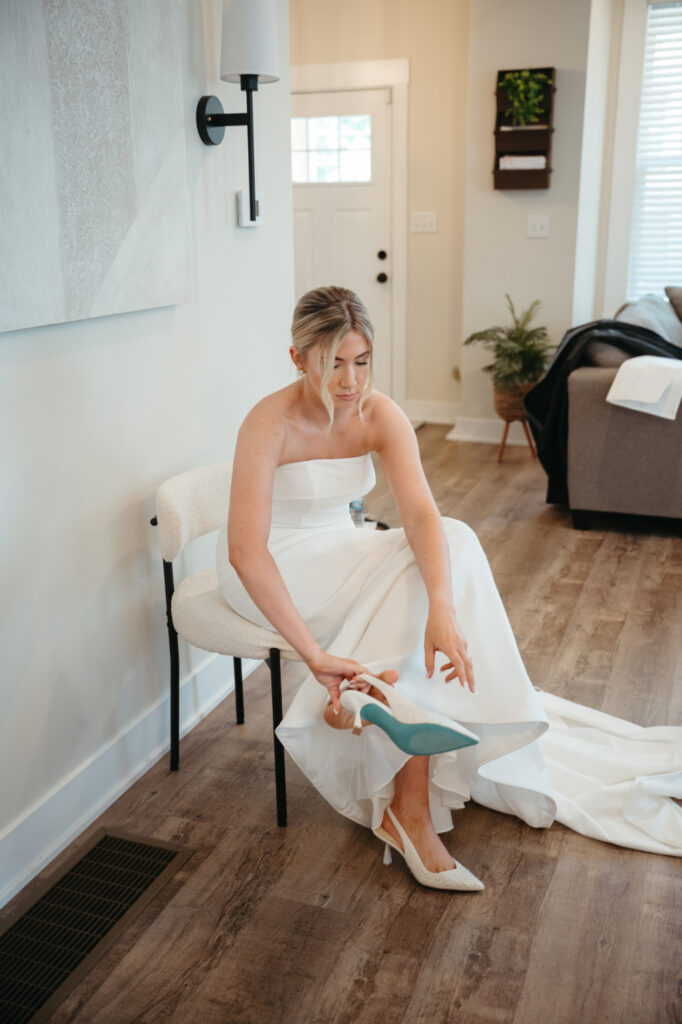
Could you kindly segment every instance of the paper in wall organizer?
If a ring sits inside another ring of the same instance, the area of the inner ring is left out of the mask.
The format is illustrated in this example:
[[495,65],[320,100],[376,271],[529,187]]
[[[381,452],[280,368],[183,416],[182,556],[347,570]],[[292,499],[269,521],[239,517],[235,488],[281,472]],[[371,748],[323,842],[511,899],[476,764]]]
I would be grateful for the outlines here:
[[547,165],[547,158],[543,155],[524,156],[501,156],[499,160],[499,170],[530,170],[545,169]]

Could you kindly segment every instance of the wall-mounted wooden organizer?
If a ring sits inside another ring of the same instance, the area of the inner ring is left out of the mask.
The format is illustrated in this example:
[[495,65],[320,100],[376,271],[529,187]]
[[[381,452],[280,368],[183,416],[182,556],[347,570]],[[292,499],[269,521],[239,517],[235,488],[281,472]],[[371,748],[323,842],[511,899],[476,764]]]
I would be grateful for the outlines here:
[[[537,125],[513,126],[510,119],[504,115],[512,106],[511,101],[500,87],[500,82],[508,72],[504,70],[497,72],[496,104],[494,189],[547,189],[550,185],[554,95],[555,91],[555,67],[519,69],[545,73],[549,80],[545,85],[542,100],[543,112]],[[499,162],[506,156],[545,157],[545,166],[537,169],[502,169]]]

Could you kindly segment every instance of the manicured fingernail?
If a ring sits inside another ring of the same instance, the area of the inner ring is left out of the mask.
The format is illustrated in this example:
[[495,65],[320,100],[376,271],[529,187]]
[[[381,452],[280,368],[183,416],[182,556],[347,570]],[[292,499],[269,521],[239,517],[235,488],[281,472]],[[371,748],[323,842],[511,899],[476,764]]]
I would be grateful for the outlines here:
[[333,708],[333,712],[336,716],[337,715],[339,714],[339,710],[335,707]]

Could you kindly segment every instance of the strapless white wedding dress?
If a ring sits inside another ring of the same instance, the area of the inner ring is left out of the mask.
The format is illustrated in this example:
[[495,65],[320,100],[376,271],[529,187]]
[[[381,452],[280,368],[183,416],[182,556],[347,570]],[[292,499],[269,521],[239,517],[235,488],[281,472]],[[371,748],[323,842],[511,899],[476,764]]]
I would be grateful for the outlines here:
[[[548,827],[555,819],[585,835],[632,848],[682,856],[682,809],[671,797],[682,797],[682,727],[644,728],[537,690],[527,675],[485,555],[474,532],[464,522],[442,518],[451,556],[454,603],[475,670],[477,692],[473,695],[456,681],[446,684],[438,670],[430,681],[425,678],[423,642],[428,606],[426,590],[403,529],[380,531],[357,529],[351,521],[348,502],[369,492],[376,482],[370,456],[285,463],[275,471],[269,547],[297,609],[323,648],[334,655],[355,659],[374,674],[390,668],[399,672],[398,688],[420,704],[460,722],[479,736],[478,745],[430,757],[430,807],[437,830],[452,828],[452,811],[463,808],[469,799],[500,812],[514,814],[533,827]],[[364,727],[360,736],[328,727],[322,716],[328,693],[310,674],[300,687],[277,732],[284,746],[313,784],[339,812],[366,826],[377,827],[392,796],[394,776],[408,758],[377,726]],[[225,530],[218,537],[217,566],[221,590],[231,607],[248,620],[272,628],[247,593],[229,562]],[[446,659],[437,654],[436,669]]]

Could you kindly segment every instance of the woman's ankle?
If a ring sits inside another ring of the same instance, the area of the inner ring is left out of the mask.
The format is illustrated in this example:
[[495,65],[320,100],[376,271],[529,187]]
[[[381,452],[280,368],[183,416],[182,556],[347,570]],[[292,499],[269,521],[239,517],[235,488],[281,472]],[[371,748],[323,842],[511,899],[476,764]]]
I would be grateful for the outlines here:
[[390,806],[391,811],[403,827],[407,829],[407,825],[418,826],[429,826],[434,827],[429,808],[417,806],[409,802],[403,802],[394,799]]

